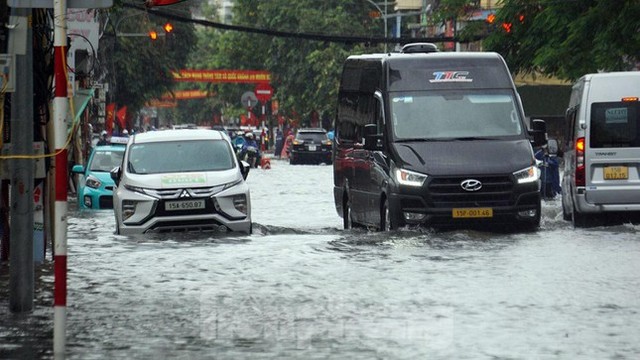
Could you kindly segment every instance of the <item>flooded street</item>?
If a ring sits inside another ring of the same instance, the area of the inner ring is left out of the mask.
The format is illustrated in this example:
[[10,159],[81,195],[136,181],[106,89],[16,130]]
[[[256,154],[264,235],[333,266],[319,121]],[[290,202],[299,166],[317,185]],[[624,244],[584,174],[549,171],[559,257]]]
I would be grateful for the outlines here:
[[[282,161],[273,161],[271,170],[254,169],[249,175],[254,232],[251,236],[165,235],[132,237],[114,235],[113,211],[80,211],[70,202],[67,343],[68,359],[204,359],[281,358],[414,359],[418,358],[495,359],[547,358],[632,359],[640,356],[640,226],[631,223],[576,230],[562,219],[560,200],[543,203],[542,227],[537,233],[509,234],[467,230],[440,232],[424,229],[404,229],[386,234],[360,229],[345,231],[334,207],[332,166],[292,166]],[[0,264],[0,359],[52,358],[52,268],[50,261],[38,267],[36,282],[36,308],[31,314],[17,315],[8,313],[8,263]]]

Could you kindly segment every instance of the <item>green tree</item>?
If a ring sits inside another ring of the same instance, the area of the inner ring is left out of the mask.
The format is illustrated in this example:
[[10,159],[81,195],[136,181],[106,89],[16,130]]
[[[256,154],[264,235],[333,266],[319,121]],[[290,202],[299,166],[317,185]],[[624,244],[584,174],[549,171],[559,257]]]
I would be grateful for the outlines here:
[[[290,116],[297,114],[304,122],[314,110],[321,114],[334,112],[342,63],[347,56],[354,53],[381,51],[382,45],[367,48],[362,44],[327,43],[320,41],[275,37],[269,35],[232,31],[223,31],[207,28],[199,31],[198,51],[192,53],[191,64],[194,68],[207,69],[238,69],[267,70],[272,73],[272,85],[275,90],[274,99],[278,100],[281,111]],[[234,5],[234,24],[249,27],[295,33],[314,33],[327,35],[382,36],[384,32],[382,20],[369,19],[370,4],[366,1],[329,0],[321,2],[310,0],[289,1],[285,0],[237,0]],[[232,107],[227,113],[239,114],[247,110],[241,108],[240,99],[243,92],[253,90],[254,86],[250,84],[215,84],[210,86],[218,95],[210,102]]]
[[[546,0],[503,0],[496,12],[496,18],[493,25],[475,23],[470,25],[461,33],[462,37],[472,37],[476,35],[488,35],[482,44],[486,50],[499,52],[503,56],[514,73],[524,73],[543,74],[567,80],[574,80],[585,74],[600,71],[618,71],[633,69],[640,60],[640,3],[636,0],[582,0],[568,1]],[[450,17],[461,13],[478,2],[469,0],[443,0],[436,12],[440,18]],[[503,27],[509,27],[508,33]]]
[[498,22],[512,22],[512,31],[508,33],[503,31],[495,31],[484,41],[487,49],[500,52],[506,59],[513,71],[526,73],[537,72],[573,81],[586,73],[601,71],[618,71],[632,69],[640,60],[640,3],[636,0],[620,0],[616,1],[598,0],[565,1],[545,0],[533,2],[525,0],[506,0],[496,14]]
[[[196,42],[194,26],[189,23],[171,22],[173,29],[172,33],[167,36],[159,36],[155,41],[146,35],[151,29],[161,33],[165,31],[161,27],[168,22],[165,18],[153,15],[153,11],[141,11],[134,9],[116,6],[107,12],[108,19],[100,49],[100,58],[106,69],[106,76],[110,85],[110,102],[114,102],[121,106],[127,106],[130,112],[135,112],[145,105],[148,101],[159,98],[173,90],[175,84],[170,71],[183,68],[192,49]],[[184,4],[172,5],[175,11],[188,13],[188,9]],[[136,33],[140,36],[130,36]]]

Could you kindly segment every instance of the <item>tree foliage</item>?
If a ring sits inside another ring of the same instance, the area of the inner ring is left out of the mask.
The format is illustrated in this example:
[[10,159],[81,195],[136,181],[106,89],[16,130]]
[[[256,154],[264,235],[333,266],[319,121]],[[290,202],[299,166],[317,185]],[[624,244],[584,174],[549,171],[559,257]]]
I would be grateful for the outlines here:
[[[361,44],[344,44],[276,37],[263,34],[223,31],[208,28],[199,30],[198,47],[191,59],[192,68],[206,69],[267,70],[273,75],[271,84],[275,91],[273,99],[278,101],[280,112],[289,117],[297,117],[304,123],[312,112],[329,115],[335,111],[339,78],[343,62],[349,54],[377,51],[381,51],[381,46],[366,48]],[[372,6],[365,1],[329,0],[325,1],[301,0],[293,2],[288,0],[237,0],[234,4],[234,24],[260,29],[266,29],[290,32],[348,35],[382,36],[384,32],[382,20],[368,18]],[[226,109],[226,115],[236,115],[246,111],[240,104],[241,93],[255,89],[253,84],[214,84],[209,87],[217,93],[216,98],[209,101],[210,105]]]
[[[633,69],[640,61],[640,3],[636,0],[584,0],[568,1],[546,0],[533,1],[527,0],[505,0],[496,14],[498,26],[484,42],[485,49],[499,52],[504,56],[512,71],[523,73],[540,73],[568,80],[574,80],[587,73],[602,71],[617,71]],[[505,32],[499,26],[503,23],[512,23],[511,32]]]
[[[142,11],[114,6],[108,13],[107,25],[100,49],[102,62],[106,65],[110,87],[110,102],[114,102],[121,106],[127,106],[131,112],[135,112],[146,104],[150,100],[159,98],[163,95],[171,92],[175,84],[170,71],[183,68],[192,49],[196,42],[195,31],[192,24],[172,22],[174,30],[168,35],[163,34],[162,26],[168,20],[153,15],[153,11]],[[164,36],[160,36],[155,40],[151,40],[146,34],[153,29]],[[186,8],[176,5],[176,11],[186,11]]]

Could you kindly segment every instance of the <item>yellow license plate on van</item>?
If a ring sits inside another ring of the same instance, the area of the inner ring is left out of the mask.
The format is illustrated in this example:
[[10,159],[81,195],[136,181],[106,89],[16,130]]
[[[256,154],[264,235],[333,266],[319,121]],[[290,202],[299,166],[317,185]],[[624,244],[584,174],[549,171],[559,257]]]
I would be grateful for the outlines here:
[[628,167],[626,166],[606,166],[608,167],[604,167],[604,179],[607,180],[624,180],[628,179]]
[[452,218],[489,218],[493,217],[493,208],[453,208],[452,211]]

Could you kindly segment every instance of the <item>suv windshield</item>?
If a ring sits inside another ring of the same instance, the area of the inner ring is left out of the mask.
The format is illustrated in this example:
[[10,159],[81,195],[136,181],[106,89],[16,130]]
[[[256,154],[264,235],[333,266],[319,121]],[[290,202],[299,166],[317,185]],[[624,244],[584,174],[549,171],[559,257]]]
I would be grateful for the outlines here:
[[395,140],[412,139],[473,138],[484,137],[513,136],[522,134],[521,118],[516,106],[513,93],[509,91],[467,90],[463,91],[442,91],[400,92],[392,93],[390,97],[390,108]]
[[147,174],[202,171],[214,171],[227,170],[234,167],[233,154],[229,144],[223,140],[191,140],[189,141],[178,141],[135,144],[131,146],[127,165],[130,172],[138,174]]
[[617,147],[640,147],[640,103],[636,102],[610,102],[606,103],[593,103],[591,111],[591,130],[590,143],[592,148]]

